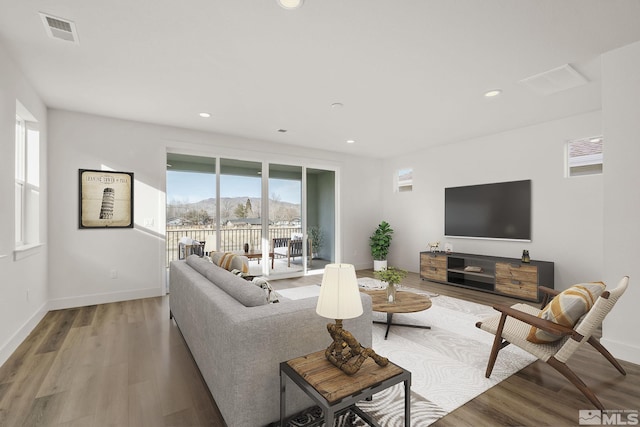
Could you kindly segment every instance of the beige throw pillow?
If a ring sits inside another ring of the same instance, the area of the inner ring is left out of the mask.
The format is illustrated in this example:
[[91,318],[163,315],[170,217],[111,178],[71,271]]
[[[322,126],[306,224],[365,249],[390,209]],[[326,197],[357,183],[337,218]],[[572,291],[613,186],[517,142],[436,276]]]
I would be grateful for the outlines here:
[[[588,282],[574,285],[554,297],[550,303],[539,313],[538,317],[569,327],[573,327],[583,315],[589,311],[597,299],[605,289],[604,283],[600,282]],[[539,329],[535,327],[531,327],[527,340],[531,342],[540,344],[553,342],[558,340],[563,337]]]
[[213,263],[229,271],[236,269],[241,271],[244,273],[248,273],[248,261],[246,257],[241,255],[236,254],[229,252],[211,252],[210,256]]

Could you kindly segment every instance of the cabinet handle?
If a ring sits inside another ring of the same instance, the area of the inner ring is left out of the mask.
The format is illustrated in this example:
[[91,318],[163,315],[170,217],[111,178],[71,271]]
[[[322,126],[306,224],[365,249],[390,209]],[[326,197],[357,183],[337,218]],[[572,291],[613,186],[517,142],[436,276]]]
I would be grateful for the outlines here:
[[519,268],[522,266],[518,264],[510,264],[510,267],[513,268]]
[[520,285],[521,283],[521,281],[517,280],[513,280],[512,278],[511,283],[511,284],[516,285]]
[[429,268],[433,271],[436,271],[438,269],[435,267],[431,267]]

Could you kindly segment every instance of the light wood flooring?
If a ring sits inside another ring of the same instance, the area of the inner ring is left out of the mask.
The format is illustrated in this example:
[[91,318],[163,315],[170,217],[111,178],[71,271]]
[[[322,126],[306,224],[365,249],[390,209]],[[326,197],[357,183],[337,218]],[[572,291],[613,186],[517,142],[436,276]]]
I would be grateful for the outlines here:
[[[0,426],[136,426],[225,426],[223,421],[174,322],[168,319],[168,297],[160,297],[50,312],[0,369]],[[585,398],[565,379],[544,363],[536,362],[434,423],[434,427],[465,426],[573,426],[578,425],[578,409],[593,409]],[[569,364],[597,394],[606,408],[640,410],[640,366],[622,362],[628,376],[621,376],[607,361],[591,348],[583,347]],[[497,302],[522,302],[490,294],[421,281],[417,274],[410,273],[402,284],[442,294],[490,305]],[[273,288],[280,289],[319,283],[322,276],[309,276],[302,278],[272,281]],[[358,271],[358,277],[372,277],[372,270]]]

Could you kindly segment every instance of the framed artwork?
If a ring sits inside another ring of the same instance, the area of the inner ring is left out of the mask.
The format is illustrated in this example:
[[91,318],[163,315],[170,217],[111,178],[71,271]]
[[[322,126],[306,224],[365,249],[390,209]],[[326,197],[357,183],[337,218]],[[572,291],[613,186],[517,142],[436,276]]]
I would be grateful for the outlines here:
[[92,228],[133,228],[133,173],[125,172],[118,172],[98,170],[79,169],[79,228],[83,229]]

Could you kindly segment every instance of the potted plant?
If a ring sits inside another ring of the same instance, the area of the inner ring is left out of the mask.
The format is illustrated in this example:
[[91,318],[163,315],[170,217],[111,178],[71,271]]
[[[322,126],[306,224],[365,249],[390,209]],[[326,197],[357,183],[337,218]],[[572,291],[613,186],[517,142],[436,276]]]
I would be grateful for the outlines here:
[[392,235],[394,231],[386,221],[382,221],[378,226],[374,233],[370,237],[370,245],[371,251],[374,261],[374,271],[379,271],[386,267],[388,253],[392,238]]
[[312,254],[310,254],[312,257],[314,259],[318,257],[320,248],[324,245],[324,235],[322,231],[319,226],[312,226],[308,228],[308,233],[312,243]]
[[393,267],[389,267],[381,270],[374,273],[377,278],[382,281],[387,283],[387,299],[390,303],[394,303],[396,299],[396,285],[400,283],[402,279],[406,278],[407,271]]

